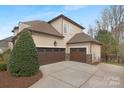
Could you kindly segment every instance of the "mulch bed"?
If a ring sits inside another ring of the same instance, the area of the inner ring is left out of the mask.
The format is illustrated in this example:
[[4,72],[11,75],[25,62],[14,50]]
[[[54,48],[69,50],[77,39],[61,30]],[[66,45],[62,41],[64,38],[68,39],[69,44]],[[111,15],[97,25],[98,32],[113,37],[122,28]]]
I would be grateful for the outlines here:
[[25,88],[29,87],[40,79],[42,78],[42,73],[40,71],[36,74],[30,77],[18,77],[12,76],[6,71],[0,71],[0,88]]

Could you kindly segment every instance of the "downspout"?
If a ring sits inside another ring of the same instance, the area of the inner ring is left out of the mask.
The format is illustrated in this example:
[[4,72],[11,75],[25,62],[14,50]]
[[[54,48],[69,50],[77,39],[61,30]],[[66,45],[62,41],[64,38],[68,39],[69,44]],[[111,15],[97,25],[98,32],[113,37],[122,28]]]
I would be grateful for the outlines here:
[[90,43],[90,52],[91,62],[92,64],[92,52],[91,47],[92,49],[92,43]]
[[[68,46],[69,45],[65,44],[65,60],[69,60],[70,58],[70,54],[68,52]],[[61,30],[62,34],[62,36],[64,32],[62,31],[64,30],[63,27],[63,22],[64,24],[63,19],[63,15],[62,17],[62,21],[61,28],[62,32]]]
[[62,34],[63,36],[63,16],[62,19],[62,27],[61,29],[62,31],[61,30]]
[[[67,44],[65,44],[65,60],[67,60],[67,53],[68,49],[67,48]],[[62,15],[62,19],[61,28],[61,32],[63,36],[63,17]]]
[[93,43],[90,43],[90,55],[91,53],[91,47],[92,49],[91,44]]

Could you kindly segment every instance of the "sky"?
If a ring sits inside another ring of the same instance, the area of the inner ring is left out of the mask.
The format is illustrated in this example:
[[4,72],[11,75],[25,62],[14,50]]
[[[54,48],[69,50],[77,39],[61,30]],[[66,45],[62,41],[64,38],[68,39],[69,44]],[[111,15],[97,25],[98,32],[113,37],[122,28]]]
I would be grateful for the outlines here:
[[41,20],[48,21],[57,16],[61,14],[63,14],[76,22],[80,24],[87,29],[84,30],[84,32],[87,32],[89,25],[89,24],[94,25],[96,20],[100,15],[101,11],[106,7],[108,7],[109,6],[101,5],[81,5],[83,6],[77,5],[45,5],[19,5],[10,5],[6,6],[4,5],[0,5],[0,40],[10,36],[14,34],[10,31],[12,31],[13,27],[18,25],[18,22],[21,22],[33,20]]

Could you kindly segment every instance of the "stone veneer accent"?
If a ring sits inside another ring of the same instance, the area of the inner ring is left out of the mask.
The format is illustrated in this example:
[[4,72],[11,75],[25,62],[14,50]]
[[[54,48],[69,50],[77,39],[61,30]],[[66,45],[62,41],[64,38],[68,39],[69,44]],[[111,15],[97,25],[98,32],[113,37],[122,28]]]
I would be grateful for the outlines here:
[[92,54],[87,54],[86,57],[86,63],[92,63]]
[[68,61],[70,60],[70,54],[65,54],[65,60]]
[[[87,63],[91,64],[92,62],[92,54],[86,54],[86,63]],[[68,61],[70,60],[70,54],[66,54],[65,56],[65,60]]]

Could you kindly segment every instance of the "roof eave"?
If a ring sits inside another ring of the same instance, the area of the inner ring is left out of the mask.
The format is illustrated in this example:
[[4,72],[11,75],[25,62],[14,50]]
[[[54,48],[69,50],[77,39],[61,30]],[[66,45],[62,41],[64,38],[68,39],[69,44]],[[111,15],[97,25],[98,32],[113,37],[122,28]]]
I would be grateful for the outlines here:
[[98,42],[92,41],[84,41],[82,42],[69,42],[66,44],[71,44],[84,43],[95,43],[99,45],[103,45],[103,44]]
[[82,42],[67,42],[67,44],[73,44],[82,43],[86,43],[90,41],[84,41]]
[[64,38],[64,36],[55,35],[43,32],[41,32],[29,29],[30,28],[25,28],[28,30],[32,32],[41,33],[53,36],[57,37]]
[[101,42],[91,41],[91,43],[94,43],[99,45],[103,45]]

